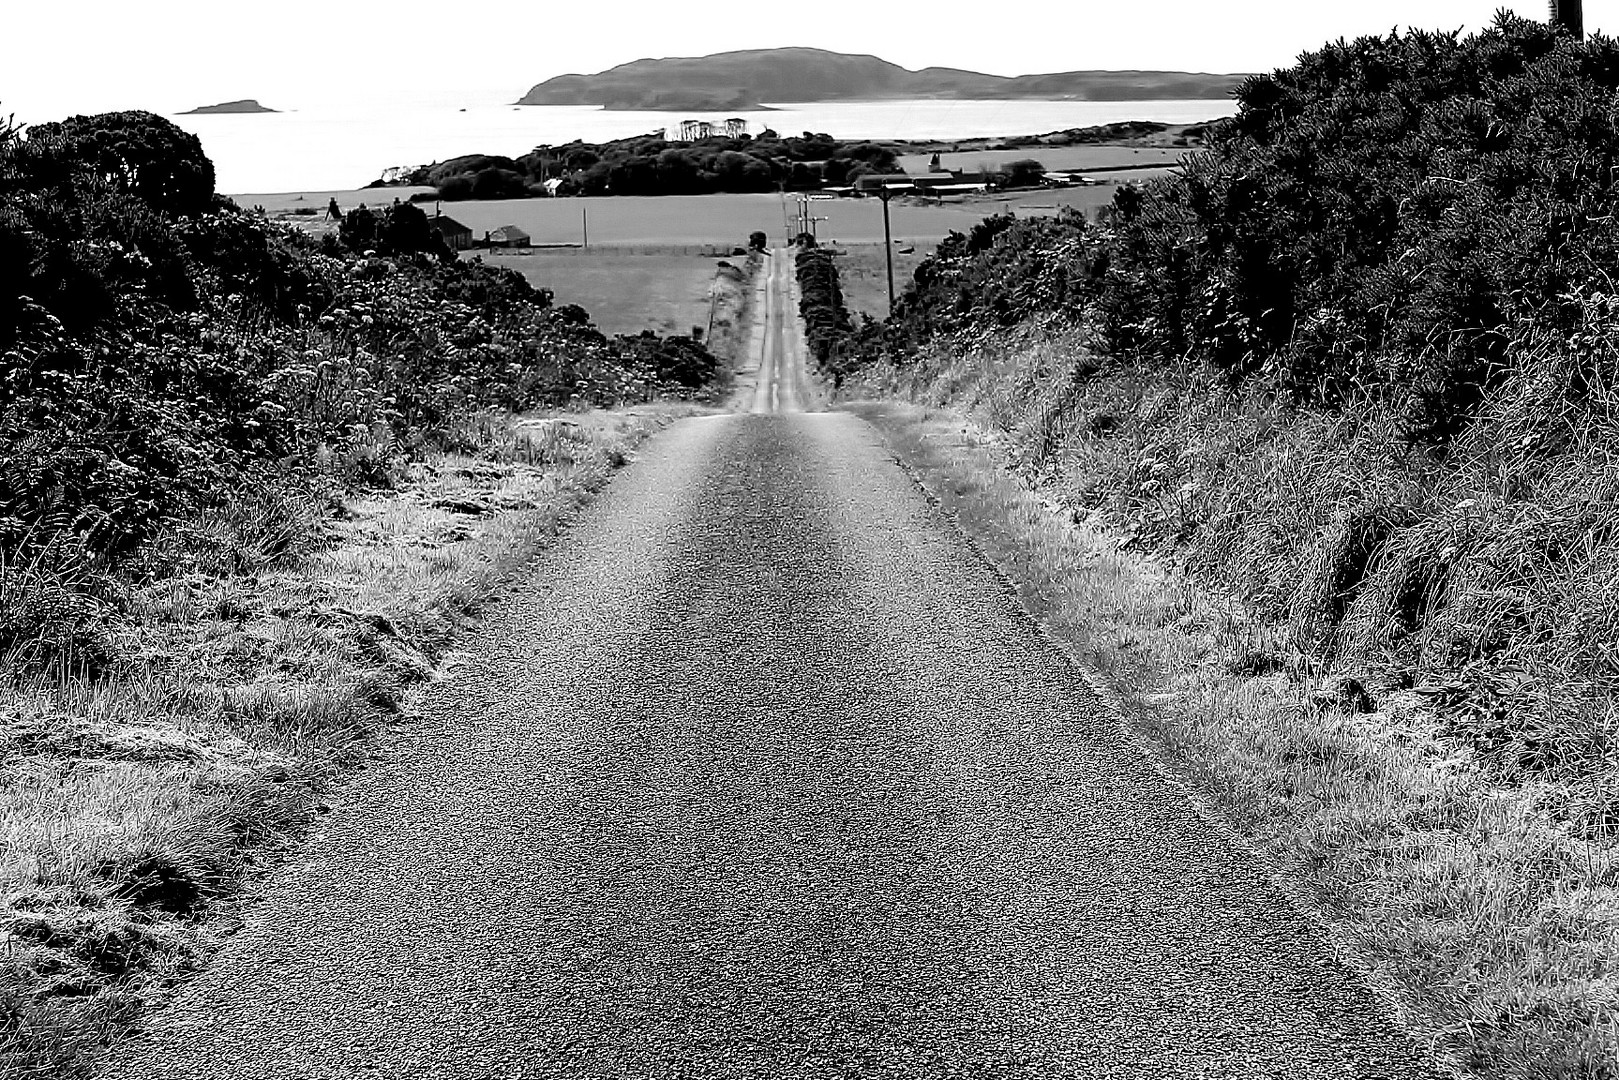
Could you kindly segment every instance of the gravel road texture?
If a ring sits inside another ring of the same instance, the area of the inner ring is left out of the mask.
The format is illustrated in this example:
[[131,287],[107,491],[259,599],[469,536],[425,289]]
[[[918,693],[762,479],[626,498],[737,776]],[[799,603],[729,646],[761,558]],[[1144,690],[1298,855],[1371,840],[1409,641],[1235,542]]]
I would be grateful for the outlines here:
[[1018,606],[1016,599],[896,463],[874,428],[850,414],[787,411],[691,418],[658,435],[484,626],[452,673],[421,696],[413,719],[298,859],[275,874],[244,929],[114,1065],[112,1075],[143,1080],[349,1080],[353,1078],[1038,1078],[1425,1078],[1435,1075],[1371,994],[1250,859],[1196,812]]

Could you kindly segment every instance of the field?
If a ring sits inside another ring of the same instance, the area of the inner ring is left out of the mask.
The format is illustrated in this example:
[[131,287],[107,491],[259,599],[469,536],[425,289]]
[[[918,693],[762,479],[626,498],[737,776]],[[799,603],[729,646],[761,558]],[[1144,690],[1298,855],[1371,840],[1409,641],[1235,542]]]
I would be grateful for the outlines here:
[[[745,242],[750,231],[764,230],[773,244],[783,244],[796,202],[774,194],[730,194],[680,197],[617,197],[472,201],[442,204],[442,212],[469,226],[478,237],[504,224],[516,224],[529,233],[536,245],[581,244],[588,219],[590,249],[646,246],[730,249]],[[1009,210],[1030,214],[1055,213],[1060,206],[1077,206],[1089,213],[1111,201],[1114,183],[1147,178],[1162,170],[1148,169],[1107,175],[1105,185],[926,201],[899,198],[890,205],[893,239],[920,245],[936,243],[951,231],[965,231],[986,215]],[[882,206],[875,199],[826,199],[811,203],[822,242],[869,243],[883,240]],[[316,195],[255,195],[238,197],[242,205],[261,206],[273,217],[323,229],[319,216],[297,215],[297,210],[314,206],[323,210],[328,193]],[[372,189],[334,194],[345,210],[363,202],[374,207],[392,201],[386,189]],[[433,204],[422,204],[432,214]]]
[[[877,320],[886,316],[888,301],[886,272],[882,244],[848,244],[840,248],[837,264],[845,305],[853,315],[866,314]],[[933,244],[916,247],[908,253],[903,253],[897,244],[893,259],[896,297],[902,294],[917,265],[932,252]]]
[[578,304],[590,313],[594,322],[606,333],[630,334],[649,328],[661,334],[690,334],[694,326],[706,329],[717,268],[715,259],[690,255],[629,253],[610,250],[538,249],[528,253],[481,253],[483,261],[517,270],[534,286],[551,289],[558,304]]
[[[529,231],[536,245],[575,245],[532,248],[529,252],[467,252],[520,271],[534,286],[552,289],[558,303],[578,303],[608,333],[635,333],[648,328],[664,333],[689,333],[693,326],[707,327],[717,256],[726,256],[754,230],[765,230],[772,244],[782,243],[797,201],[776,195],[736,195],[504,200],[449,203],[439,208],[480,235],[508,223]],[[987,215],[1009,212],[1036,217],[1074,207],[1090,216],[1111,202],[1118,183],[1149,180],[1165,170],[1151,167],[1108,174],[1101,185],[931,199],[899,198],[890,207],[895,253],[895,293],[902,293],[917,264],[951,231],[966,231]],[[881,317],[887,308],[881,204],[872,199],[822,199],[811,202],[820,241],[846,250],[839,262],[849,310]],[[326,199],[335,197],[343,208],[391,203],[390,189],[364,189],[350,192],[238,196],[243,205],[262,206],[269,215],[317,232],[329,229],[322,216]],[[1052,167],[1069,167],[1076,154],[1092,164],[1133,153],[1130,147],[1054,147],[1040,159]],[[1142,152],[1156,164],[1162,152],[1148,147]],[[983,151],[990,155],[1029,156],[1020,151]],[[588,219],[590,247],[580,248]],[[722,318],[730,300],[722,296]],[[322,214],[299,213],[314,207]]]
[[[1183,151],[1170,148],[1145,148],[1111,145],[1082,145],[1055,147],[1040,146],[1003,150],[982,150],[940,153],[940,165],[944,170],[976,173],[981,170],[996,171],[1014,161],[1032,159],[1039,161],[1049,170],[1083,170],[1134,165],[1174,165]],[[901,167],[908,173],[928,172],[931,158],[930,154],[907,154],[900,158]]]

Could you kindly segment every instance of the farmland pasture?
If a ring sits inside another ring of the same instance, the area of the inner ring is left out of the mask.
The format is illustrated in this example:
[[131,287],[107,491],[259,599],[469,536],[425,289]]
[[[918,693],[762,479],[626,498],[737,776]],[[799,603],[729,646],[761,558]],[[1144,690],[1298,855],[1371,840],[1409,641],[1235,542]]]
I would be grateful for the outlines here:
[[551,289],[557,304],[576,304],[587,310],[596,324],[606,333],[631,334],[649,328],[661,334],[690,334],[694,326],[707,329],[711,290],[716,276],[717,260],[692,255],[635,253],[612,250],[536,249],[526,252],[475,253],[486,262],[518,270],[533,286]]
[[[583,217],[588,214],[590,249],[647,246],[731,247],[744,244],[750,231],[765,230],[772,244],[784,243],[795,201],[774,194],[725,194],[701,196],[572,198],[469,201],[441,204],[442,212],[467,225],[478,238],[504,224],[515,224],[529,233],[536,245],[581,244]],[[983,217],[1022,202],[1052,203],[1052,191],[1009,195],[945,200],[941,203],[896,199],[891,206],[893,238],[911,242],[936,242],[953,230],[964,230]],[[873,199],[831,199],[812,202],[822,240],[855,243],[881,241],[883,234],[881,204]],[[313,198],[297,203],[294,196],[254,196],[242,196],[245,205],[262,205],[272,217],[287,218],[297,209],[311,205]],[[376,190],[336,194],[340,205],[349,210],[362,201],[374,207],[392,201]],[[1112,197],[1109,186],[1085,190],[1107,194],[1080,199],[1087,205],[1099,205]],[[300,216],[292,219],[318,226],[319,217]],[[422,206],[431,215],[432,203]]]
[[[546,198],[441,203],[441,211],[468,226],[477,238],[503,225],[514,224],[528,232],[536,245],[577,245],[583,242],[587,217],[591,251],[645,247],[690,247],[728,252],[755,230],[765,230],[772,244],[785,243],[796,205],[795,197],[775,194],[723,194],[706,196]],[[1096,186],[929,199],[898,198],[890,205],[893,239],[919,245],[934,244],[952,231],[965,231],[985,216],[1009,210],[1026,214],[1050,214],[1070,205],[1091,214],[1110,202],[1117,184],[1164,174],[1162,166],[1105,174],[1106,183]],[[883,235],[881,203],[868,199],[818,199],[811,203],[822,242],[853,244],[881,242]],[[346,211],[363,202],[374,207],[388,204],[398,189],[363,189],[351,192],[237,196],[243,206],[263,206],[272,217],[296,222],[316,232],[325,228],[318,215],[297,214],[297,210],[324,209],[326,199],[333,196]],[[1065,151],[1130,150],[1117,147],[1053,148]],[[1046,165],[1055,168],[1056,154],[1050,154]],[[422,208],[431,214],[435,206],[427,202]],[[1143,156],[1159,152],[1143,148]]]

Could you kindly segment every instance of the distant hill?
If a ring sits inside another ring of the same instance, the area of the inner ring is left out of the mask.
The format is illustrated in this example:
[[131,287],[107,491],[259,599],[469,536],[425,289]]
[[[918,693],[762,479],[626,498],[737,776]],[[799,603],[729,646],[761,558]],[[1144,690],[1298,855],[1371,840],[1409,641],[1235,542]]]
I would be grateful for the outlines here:
[[278,111],[261,105],[256,99],[241,99],[233,101],[198,107],[180,114],[185,115],[265,113],[274,113]]
[[1138,100],[1216,98],[1228,96],[1242,81],[1243,75],[1155,71],[1081,71],[1006,77],[938,66],[912,71],[872,55],[846,54],[818,49],[797,47],[729,52],[694,58],[642,59],[591,75],[562,75],[533,86],[517,103],[537,105],[599,105],[610,109],[713,110],[757,108],[763,102],[798,102],[895,98]]

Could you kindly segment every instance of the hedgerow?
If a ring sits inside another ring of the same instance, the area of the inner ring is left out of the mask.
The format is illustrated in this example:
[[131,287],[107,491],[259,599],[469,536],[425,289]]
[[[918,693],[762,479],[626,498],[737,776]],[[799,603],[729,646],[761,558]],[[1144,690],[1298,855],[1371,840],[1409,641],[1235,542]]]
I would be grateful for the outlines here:
[[808,235],[801,237],[795,257],[795,271],[800,293],[800,314],[804,324],[806,343],[822,371],[839,381],[849,366],[854,326],[844,303],[838,271],[832,253],[817,246]]

